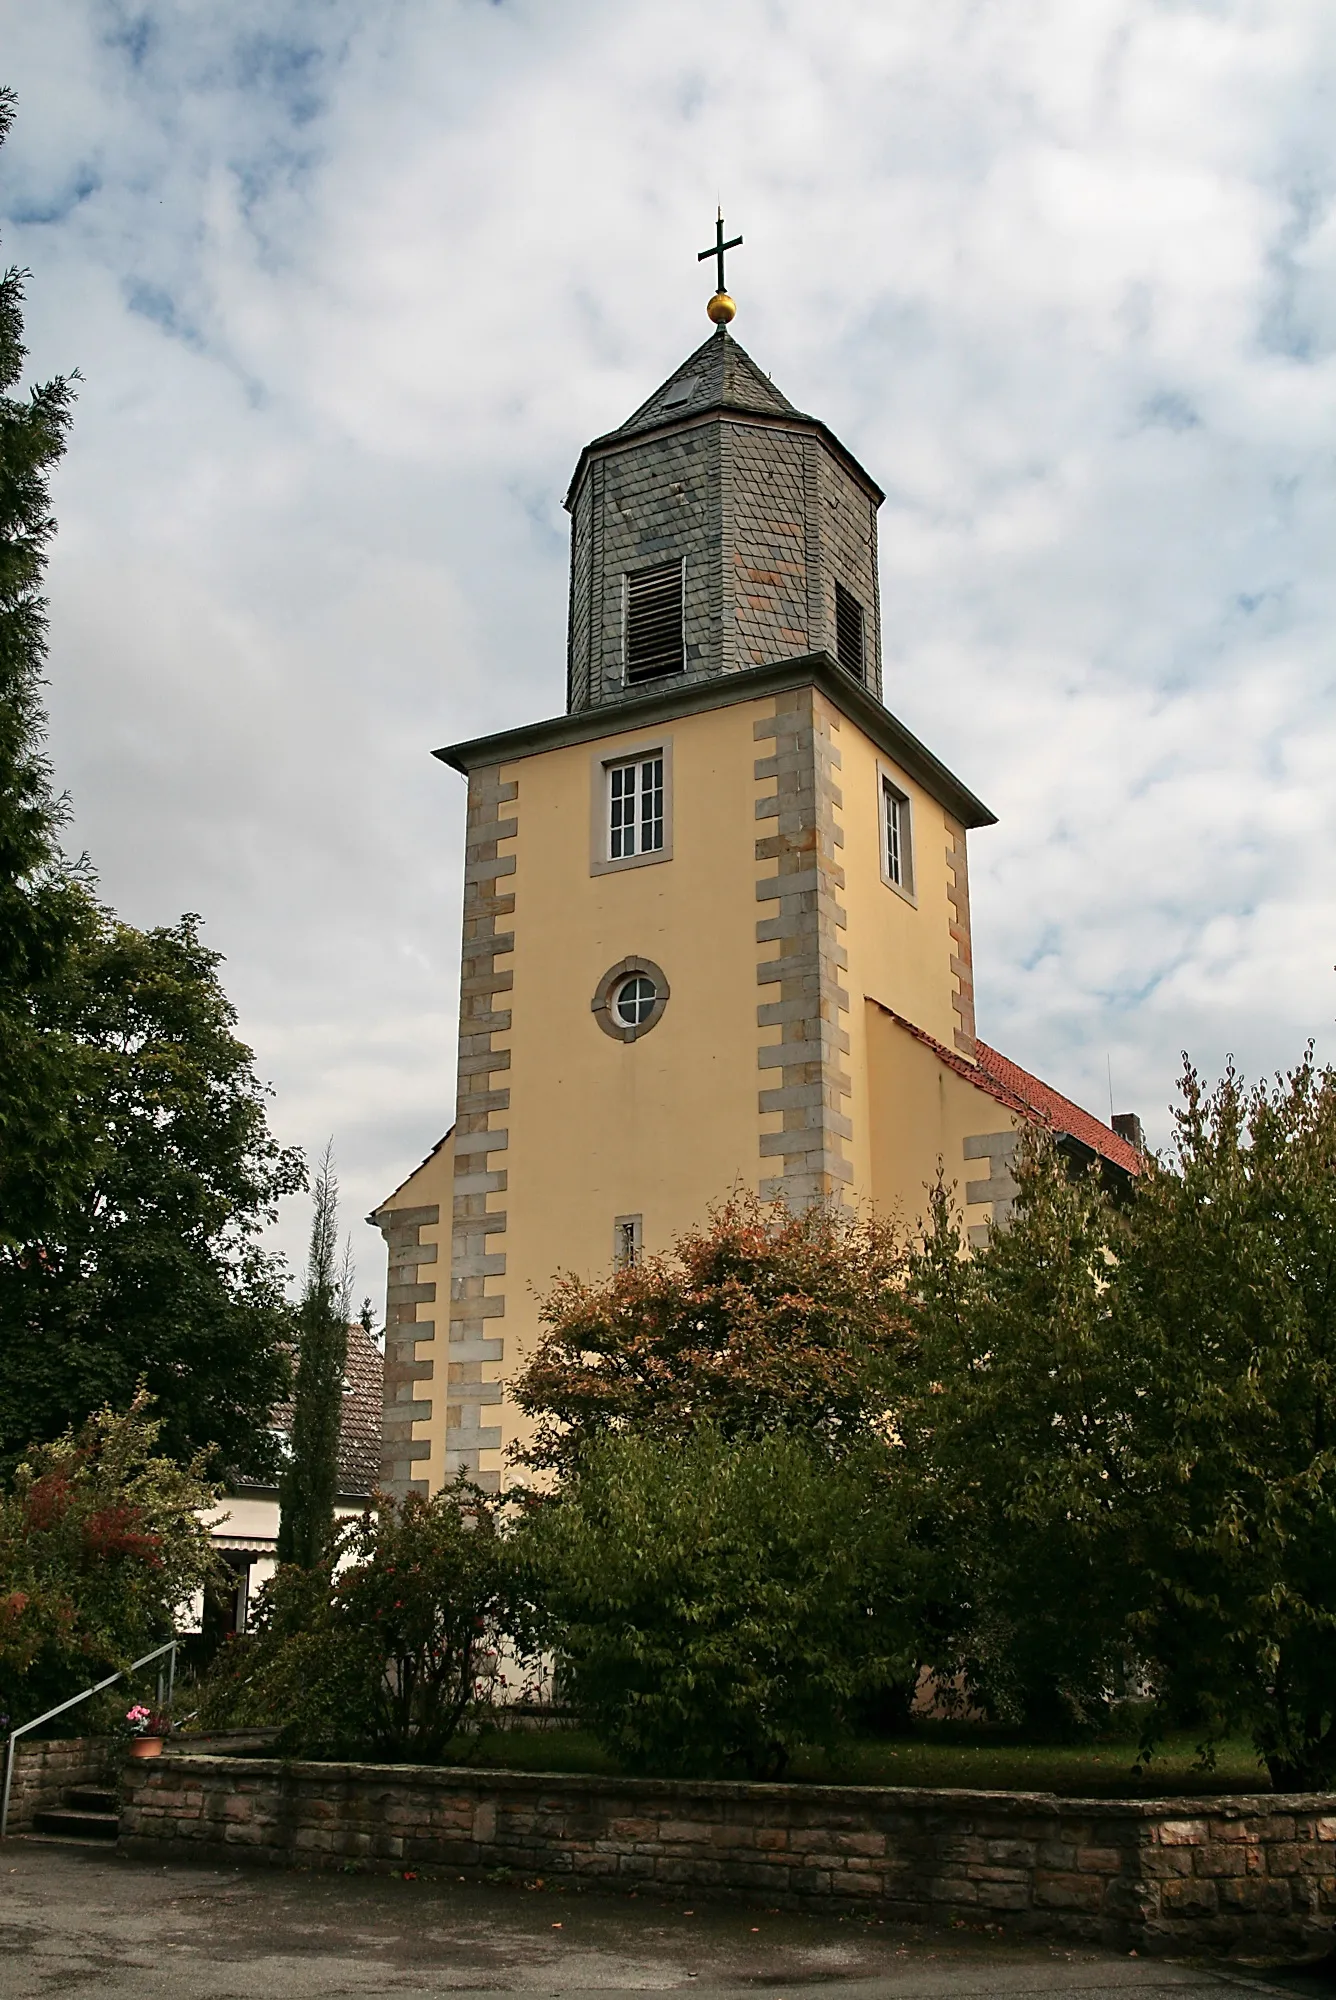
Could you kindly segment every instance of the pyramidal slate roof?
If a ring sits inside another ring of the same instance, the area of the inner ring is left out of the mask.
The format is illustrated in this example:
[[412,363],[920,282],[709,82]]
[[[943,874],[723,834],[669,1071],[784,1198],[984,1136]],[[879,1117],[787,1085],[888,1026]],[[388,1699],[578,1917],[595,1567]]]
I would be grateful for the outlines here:
[[732,408],[775,415],[802,416],[737,342],[721,325],[610,437],[624,438],[708,409]]
[[711,412],[734,412],[790,421],[797,427],[820,435],[864,485],[879,505],[885,496],[875,480],[821,420],[795,408],[724,327],[717,328],[620,427],[596,437],[583,448],[566,495],[565,506],[570,509],[591,458],[623,447],[640,437]]

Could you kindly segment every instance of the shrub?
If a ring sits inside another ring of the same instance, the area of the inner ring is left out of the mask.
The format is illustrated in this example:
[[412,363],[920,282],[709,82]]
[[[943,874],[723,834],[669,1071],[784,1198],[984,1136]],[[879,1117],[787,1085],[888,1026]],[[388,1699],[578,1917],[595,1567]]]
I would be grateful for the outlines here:
[[860,1691],[903,1675],[912,1656],[883,1453],[870,1449],[835,1468],[807,1445],[784,1435],[732,1443],[703,1427],[674,1445],[630,1436],[589,1445],[564,1493],[535,1502],[522,1539],[571,1701],[605,1746],[631,1765],[666,1772],[740,1770],[752,1776],[778,1776],[797,1744],[832,1740]]
[[281,1749],[324,1755],[366,1753],[427,1761],[437,1757],[457,1732],[501,1643],[520,1629],[510,1555],[492,1502],[472,1488],[458,1487],[431,1498],[378,1499],[379,1512],[350,1521],[339,1530],[324,1561],[310,1569],[284,1564],[261,1594],[253,1631],[229,1643],[209,1678],[200,1715],[207,1726],[278,1726]]
[[0,1708],[17,1723],[28,1720],[171,1637],[176,1612],[213,1576],[216,1560],[196,1510],[213,1505],[218,1493],[195,1466],[184,1468],[154,1452],[162,1422],[150,1413],[151,1399],[142,1393],[127,1412],[102,1411],[74,1435],[33,1449],[0,1499]]

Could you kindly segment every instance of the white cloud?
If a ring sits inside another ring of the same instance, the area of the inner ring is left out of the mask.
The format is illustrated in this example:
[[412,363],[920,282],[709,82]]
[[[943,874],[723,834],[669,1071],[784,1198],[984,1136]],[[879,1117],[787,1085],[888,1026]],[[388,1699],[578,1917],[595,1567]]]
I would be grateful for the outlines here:
[[[562,705],[566,480],[583,440],[620,420],[705,332],[695,260],[718,194],[748,240],[734,267],[742,339],[796,403],[824,415],[888,489],[881,549],[890,702],[1003,816],[973,847],[981,1031],[1098,1110],[1111,1057],[1116,1091],[1160,1136],[1180,1046],[1214,1070],[1231,1048],[1252,1072],[1289,1060],[1310,1032],[1333,1053],[1336,749],[1332,669],[1336,261],[1330,104],[1336,33],[1322,0],[940,0],[715,0],[571,0],[561,8],[470,0],[239,0],[222,10],[198,0],[0,0],[8,74],[23,102],[0,178],[7,254],[31,266],[33,370],[84,369],[53,572],[52,749],[110,897],[138,922],[201,908],[267,1074],[282,1136],[316,1147],[334,1132],[350,1214],[362,1214],[440,1134],[450,1109],[461,795],[430,748]],[[362,1233],[363,1284],[376,1288],[379,1247]]]

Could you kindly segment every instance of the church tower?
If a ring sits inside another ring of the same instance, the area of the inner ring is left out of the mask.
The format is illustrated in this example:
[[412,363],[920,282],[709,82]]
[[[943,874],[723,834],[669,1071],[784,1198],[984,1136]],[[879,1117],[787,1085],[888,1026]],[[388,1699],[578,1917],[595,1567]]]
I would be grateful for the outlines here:
[[821,421],[794,408],[729,333],[721,271],[716,330],[625,423],[583,449],[566,501],[572,518],[566,714],[436,752],[469,785],[455,1128],[376,1214],[389,1245],[384,1484],[430,1491],[460,1471],[493,1486],[526,1423],[503,1386],[539,1337],[538,1300],[560,1269],[595,1277],[617,1260],[660,1250],[739,1184],[789,1204],[873,1202],[914,1219],[940,1159],[958,1184],[975,1234],[1006,1214],[1018,1126],[1038,1119],[1121,1171],[1135,1171],[1134,1148],[976,1039],[966,837],[994,817],[884,703],[875,481]]

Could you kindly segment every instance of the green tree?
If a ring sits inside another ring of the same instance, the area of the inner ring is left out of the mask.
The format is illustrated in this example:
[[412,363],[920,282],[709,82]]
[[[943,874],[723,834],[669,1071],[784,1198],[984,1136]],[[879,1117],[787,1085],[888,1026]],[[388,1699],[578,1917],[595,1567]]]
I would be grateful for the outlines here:
[[781,1433],[730,1443],[708,1426],[698,1426],[676,1443],[635,1435],[589,1443],[561,1496],[534,1504],[521,1539],[572,1703],[606,1745],[631,1765],[668,1773],[740,1771],[753,1776],[778,1776],[799,1744],[829,1743],[845,1724],[859,1695],[904,1675],[912,1661],[912,1635],[903,1600],[904,1564],[894,1535],[882,1453],[856,1452],[835,1466],[807,1443]]
[[67,960],[58,989],[42,997],[34,1018],[69,1038],[80,1054],[71,1095],[87,1148],[72,1198],[60,1200],[40,1234],[0,1247],[0,1324],[6,1352],[0,1383],[0,1449],[12,1460],[31,1439],[55,1437],[92,1407],[127,1404],[142,1378],[155,1397],[165,1448],[176,1459],[214,1445],[222,1462],[256,1474],[273,1468],[268,1411],[287,1389],[291,1319],[280,1260],[260,1247],[259,1236],[281,1197],[304,1183],[300,1157],[279,1148],[268,1131],[265,1099],[249,1050],[232,1032],[236,1016],[216,974],[220,956],[202,945],[194,918],[144,933],[103,916]]
[[973,1258],[964,1260],[949,1203],[939,1191],[931,1234],[910,1268],[910,1294],[920,1366],[917,1388],[897,1415],[916,1517],[933,1543],[938,1670],[960,1672],[970,1692],[998,1714],[1045,1729],[1097,1718],[1112,1697],[1134,1690],[1152,1698],[1146,1750],[1168,1723],[1197,1723],[1206,1746],[1231,1732],[1250,1735],[1278,1787],[1319,1788],[1336,1779],[1336,1073],[1316,1068],[1311,1053],[1286,1077],[1248,1089],[1232,1070],[1212,1089],[1186,1066],[1172,1151],[1147,1166],[1124,1208],[1115,1208],[1092,1178],[1071,1179],[1043,1139],[1022,1150],[1014,1221]]
[[1212,1090],[1186,1066],[1172,1157],[1144,1178],[1118,1272],[1116,1342],[1139,1355],[1143,1392],[1129,1411],[1144,1505],[1136,1553],[1146,1575],[1141,1639],[1164,1715],[1198,1718],[1209,1736],[1248,1732],[1281,1789],[1326,1789],[1336,1778],[1336,1072],[1316,1068],[1311,1051],[1288,1076],[1248,1089],[1231,1068]]
[[305,1287],[297,1315],[297,1357],[290,1448],[280,1479],[280,1522],[277,1551],[279,1562],[314,1570],[326,1559],[333,1532],[352,1277],[348,1256],[340,1265],[338,1239],[338,1189],[330,1146],[326,1146],[314,1184],[314,1207]]
[[218,1498],[199,1463],[184,1468],[157,1451],[162,1425],[142,1392],[126,1412],[101,1411],[74,1433],[29,1452],[0,1498],[0,1709],[16,1722],[29,1719],[171,1637],[175,1612],[215,1575],[216,1559],[198,1513]]
[[712,1211],[706,1224],[679,1237],[670,1256],[648,1257],[595,1282],[564,1276],[541,1304],[546,1335],[512,1386],[517,1402],[538,1421],[528,1464],[560,1470],[573,1464],[588,1441],[628,1433],[677,1439],[704,1421],[726,1438],[759,1438],[777,1430],[799,1435],[824,1452],[837,1454],[863,1439],[890,1402],[908,1341],[902,1298],[904,1248],[887,1223],[816,1205],[797,1214],[739,1195]]
[[262,1595],[254,1631],[230,1643],[213,1671],[205,1696],[204,1718],[213,1726],[278,1725],[283,1749],[330,1755],[368,1753],[426,1761],[441,1756],[475,1702],[502,1643],[525,1630],[522,1595],[494,1502],[463,1484],[426,1500],[413,1494],[400,1503],[382,1497],[378,1511],[344,1523],[316,1566],[282,1566]]
[[[19,398],[11,394],[23,371],[23,273],[11,268],[0,275],[0,1076],[0,1245],[14,1250],[31,1242],[74,1194],[88,1155],[88,1135],[77,1113],[77,1081],[85,1065],[78,1044],[44,1017],[44,1005],[59,988],[71,954],[96,923],[86,870],[67,865],[58,845],[66,808],[54,794],[43,748],[44,720],[41,696],[48,612],[42,593],[48,547],[55,530],[49,498],[49,479],[65,448],[73,395],[71,377],[56,377]],[[12,92],[0,89],[0,144],[12,125],[16,103]]]
[[944,1681],[960,1678],[972,1702],[1037,1734],[1059,1733],[1101,1720],[1113,1695],[1127,1692],[1135,1669],[1134,1617],[1142,1598],[1136,1544],[1135,1417],[1144,1380],[1137,1361],[1118,1336],[1111,1279],[1127,1238],[1126,1224],[1094,1173],[1073,1175],[1048,1137],[1031,1132],[1022,1141],[1014,1167],[1019,1190],[1010,1222],[972,1256],[965,1256],[954,1201],[940,1181],[932,1196],[927,1237],[909,1267],[909,1297],[917,1336],[915,1392],[899,1405],[896,1420],[928,1584],[923,1606],[925,1652]]
[[[272,1470],[267,1409],[285,1387],[289,1321],[279,1263],[258,1242],[279,1198],[304,1183],[300,1159],[273,1144],[251,1053],[232,1033],[236,1021],[194,917],[144,934],[118,922],[97,901],[88,864],[68,864],[59,847],[66,806],[54,796],[42,742],[46,606],[40,593],[52,534],[49,477],[64,448],[71,410],[71,378],[56,378],[21,398],[10,394],[22,371],[23,273],[0,277],[0,1077],[0,1466],[12,1465],[33,1440],[53,1440],[100,1405],[126,1406],[142,1378],[156,1397],[166,1450],[180,1459],[209,1443],[240,1470]],[[0,140],[13,122],[13,94],[0,91]]]

